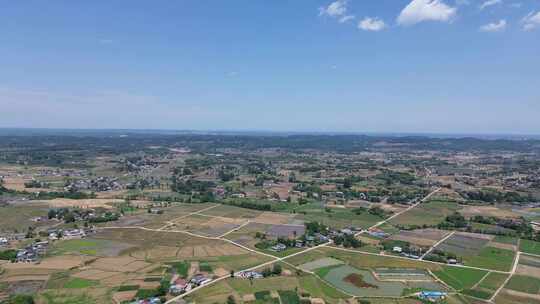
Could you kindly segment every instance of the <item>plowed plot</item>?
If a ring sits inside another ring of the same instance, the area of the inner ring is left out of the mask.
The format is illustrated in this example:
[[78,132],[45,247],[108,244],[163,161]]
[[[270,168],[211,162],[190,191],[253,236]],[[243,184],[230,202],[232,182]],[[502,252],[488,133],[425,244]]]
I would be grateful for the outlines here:
[[210,245],[205,245],[181,248],[178,252],[177,255],[178,258],[187,259],[197,257],[209,257],[230,256],[246,254],[247,251],[231,244],[225,243],[220,244]]
[[277,238],[280,237],[288,238],[291,237],[300,236],[304,234],[305,232],[305,226],[289,225],[272,225],[266,232],[269,236]]
[[443,243],[436,247],[437,250],[454,253],[459,256],[471,256],[479,254],[481,250],[491,240],[484,238],[480,238],[473,234],[467,235],[459,233],[456,233],[446,240]]
[[464,206],[460,212],[463,216],[468,218],[479,215],[487,217],[513,218],[518,218],[520,215],[510,210],[506,210],[501,208],[499,208],[492,206]]
[[418,229],[420,230],[406,231],[401,231],[397,234],[391,236],[390,238],[393,240],[399,240],[411,243],[420,246],[433,246],[438,241],[445,237],[449,232],[435,229]]
[[249,224],[236,231],[231,233],[226,236],[226,238],[235,242],[242,245],[254,248],[254,245],[259,241],[255,238],[256,232],[265,232],[271,226],[264,224],[250,222]]

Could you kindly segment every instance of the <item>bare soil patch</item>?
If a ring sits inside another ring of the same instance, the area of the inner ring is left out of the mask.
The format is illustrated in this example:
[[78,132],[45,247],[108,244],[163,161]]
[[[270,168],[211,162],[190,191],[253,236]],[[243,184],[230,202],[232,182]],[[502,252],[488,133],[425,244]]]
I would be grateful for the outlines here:
[[518,265],[518,266],[516,269],[516,273],[519,274],[520,274],[533,277],[540,278],[540,268],[535,267],[531,266],[523,265]]

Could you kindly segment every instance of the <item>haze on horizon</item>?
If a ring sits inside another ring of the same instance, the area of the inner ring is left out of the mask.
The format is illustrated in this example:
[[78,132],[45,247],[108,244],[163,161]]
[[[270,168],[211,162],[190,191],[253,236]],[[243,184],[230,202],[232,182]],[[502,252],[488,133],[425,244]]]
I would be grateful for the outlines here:
[[66,1],[11,1],[0,4],[0,128],[77,128],[306,131],[424,133],[540,134],[540,0],[403,0],[231,1],[196,0],[152,2],[144,1]]

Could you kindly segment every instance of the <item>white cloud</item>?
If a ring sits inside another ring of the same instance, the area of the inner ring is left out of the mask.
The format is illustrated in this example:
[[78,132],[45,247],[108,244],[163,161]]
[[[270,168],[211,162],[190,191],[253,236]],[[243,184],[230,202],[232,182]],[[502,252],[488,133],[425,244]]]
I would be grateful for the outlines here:
[[384,21],[376,17],[375,18],[367,17],[366,17],[358,23],[358,28],[367,31],[380,31],[387,27]]
[[505,30],[507,25],[507,24],[506,20],[502,19],[497,22],[489,23],[480,27],[480,31],[485,32],[500,32]]
[[528,31],[530,31],[540,27],[540,11],[536,12],[532,12],[530,13],[522,19],[523,29],[523,30]]
[[332,17],[339,17],[344,15],[347,11],[347,0],[338,0],[331,3],[326,7],[320,7],[319,10],[319,15],[322,16],[326,15]]
[[409,25],[413,25],[425,21],[434,21],[449,22],[456,15],[457,9],[446,4],[440,0],[412,0],[401,12],[397,19],[398,24],[406,26]]
[[344,16],[339,19],[339,23],[345,23],[349,21],[354,19],[356,17],[353,15],[347,15],[345,16]]
[[520,8],[522,7],[522,3],[518,2],[510,4],[510,7],[513,8]]
[[481,11],[482,10],[490,6],[491,6],[495,5],[500,4],[504,1],[500,0],[486,0],[488,1],[484,1],[480,6]]

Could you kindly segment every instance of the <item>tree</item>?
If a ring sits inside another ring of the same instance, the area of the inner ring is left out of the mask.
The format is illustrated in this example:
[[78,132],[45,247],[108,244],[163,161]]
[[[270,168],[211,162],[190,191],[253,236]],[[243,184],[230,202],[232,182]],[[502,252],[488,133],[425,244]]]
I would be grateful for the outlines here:
[[10,297],[6,303],[7,304],[33,304],[35,303],[32,296],[28,295],[14,295]]
[[229,295],[227,299],[227,304],[236,304],[235,298],[231,295]]
[[282,268],[280,264],[274,264],[272,271],[273,274],[276,275],[281,275],[282,271]]

